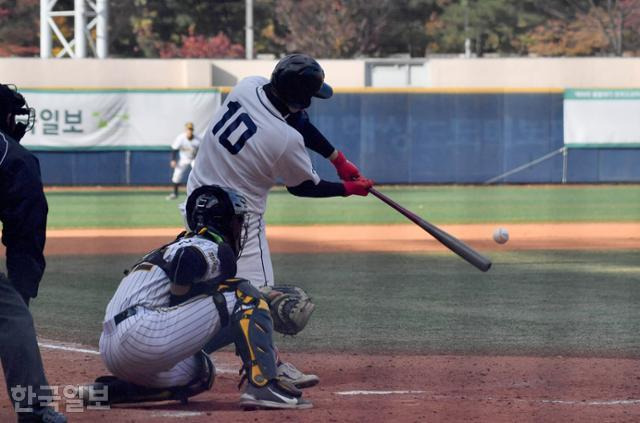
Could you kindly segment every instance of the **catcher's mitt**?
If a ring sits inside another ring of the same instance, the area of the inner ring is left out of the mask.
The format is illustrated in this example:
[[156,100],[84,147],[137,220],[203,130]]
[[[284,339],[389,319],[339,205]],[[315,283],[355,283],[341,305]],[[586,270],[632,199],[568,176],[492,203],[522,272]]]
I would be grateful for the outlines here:
[[311,300],[307,293],[301,288],[293,285],[277,285],[270,287],[265,287],[260,289],[268,302],[274,326],[274,330],[285,335],[294,335],[302,331],[308,322],[315,308],[315,304]]

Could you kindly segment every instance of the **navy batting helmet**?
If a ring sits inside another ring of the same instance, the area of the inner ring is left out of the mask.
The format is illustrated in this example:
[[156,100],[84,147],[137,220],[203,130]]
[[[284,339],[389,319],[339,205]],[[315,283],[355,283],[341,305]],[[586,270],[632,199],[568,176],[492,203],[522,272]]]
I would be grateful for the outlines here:
[[247,203],[245,197],[231,188],[214,185],[205,185],[196,189],[189,195],[186,205],[186,212],[187,222],[191,230],[195,232],[201,232],[204,228],[205,232],[211,231],[216,235],[222,236],[227,243],[231,246],[238,258],[246,240],[246,227],[247,223],[245,217],[248,211]]
[[293,108],[302,109],[309,107],[312,97],[316,97],[326,99],[331,97],[333,93],[332,89],[328,84],[324,83],[324,72],[316,60],[309,56],[304,54],[291,54],[281,59],[275,67],[271,77],[271,83],[279,97],[288,105]]

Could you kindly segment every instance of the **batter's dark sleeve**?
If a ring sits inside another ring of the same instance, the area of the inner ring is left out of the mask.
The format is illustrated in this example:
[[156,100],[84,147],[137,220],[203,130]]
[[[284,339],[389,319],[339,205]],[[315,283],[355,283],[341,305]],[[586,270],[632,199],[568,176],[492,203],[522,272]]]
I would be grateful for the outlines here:
[[303,110],[288,116],[287,121],[289,125],[293,127],[302,134],[304,141],[306,147],[327,158],[332,154],[335,149],[331,143],[324,136],[310,121],[307,112]]
[[178,157],[179,150],[171,150],[171,160],[176,161],[177,161]]
[[301,197],[308,197],[321,198],[343,196],[345,195],[345,189],[343,183],[330,182],[322,180],[316,185],[310,179],[294,187],[287,187],[287,190],[293,195]]
[[[48,207],[42,184],[38,159],[30,152],[13,140],[9,139],[6,154],[0,165],[0,219],[3,223],[2,236],[2,242],[6,247],[6,263],[8,274],[8,278],[25,300],[36,297],[39,283],[43,275],[46,264],[43,253],[46,237],[46,227]],[[0,141],[7,142],[6,138],[1,133]]]

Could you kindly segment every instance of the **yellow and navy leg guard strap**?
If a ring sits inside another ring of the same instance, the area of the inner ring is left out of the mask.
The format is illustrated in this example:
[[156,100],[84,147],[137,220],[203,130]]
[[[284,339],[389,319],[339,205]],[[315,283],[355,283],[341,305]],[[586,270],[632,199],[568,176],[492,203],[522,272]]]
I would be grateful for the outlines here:
[[275,379],[277,374],[276,367],[276,354],[272,339],[273,333],[273,324],[267,303],[262,298],[260,292],[247,281],[243,281],[235,285],[237,301],[233,316],[234,341],[236,346],[236,353],[241,357],[249,382],[258,387],[264,386],[271,380]]

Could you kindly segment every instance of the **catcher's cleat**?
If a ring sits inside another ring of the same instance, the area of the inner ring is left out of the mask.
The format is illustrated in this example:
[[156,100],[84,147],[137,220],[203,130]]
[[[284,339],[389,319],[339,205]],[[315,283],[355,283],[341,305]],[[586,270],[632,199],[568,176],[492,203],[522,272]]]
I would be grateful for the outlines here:
[[312,387],[319,383],[319,376],[312,374],[306,374],[297,369],[294,365],[288,362],[281,362],[277,368],[277,374],[280,379],[288,382],[300,389]]
[[145,387],[128,382],[111,375],[98,377],[93,384],[79,386],[76,396],[87,406],[105,405],[174,400],[179,401],[183,404],[187,404],[189,398],[211,389],[215,379],[215,366],[208,355],[203,350],[195,355],[202,360],[202,372],[187,385],[174,387],[160,388]]
[[276,380],[272,380],[267,385],[260,387],[248,383],[245,391],[240,398],[240,404],[245,410],[260,409],[308,409],[313,407],[311,402],[302,398],[301,395],[293,390],[287,389],[286,385]]

